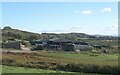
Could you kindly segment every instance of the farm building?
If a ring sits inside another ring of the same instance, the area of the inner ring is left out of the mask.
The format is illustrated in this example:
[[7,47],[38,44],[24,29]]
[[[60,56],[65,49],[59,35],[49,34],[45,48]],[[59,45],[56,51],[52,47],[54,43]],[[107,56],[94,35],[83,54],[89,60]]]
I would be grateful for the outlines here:
[[48,45],[49,40],[43,39],[37,39],[39,40],[35,40],[30,43],[33,45],[34,45],[34,49],[37,50],[42,50],[46,48],[46,45]]
[[70,44],[65,44],[63,45],[62,46],[62,50],[65,51],[74,51],[74,45]]
[[9,42],[5,43],[2,43],[2,48],[10,48],[17,49],[21,49],[21,43],[19,42]]
[[41,40],[36,40],[35,42],[35,46],[36,48],[34,49],[43,50],[41,49],[49,50],[62,51],[77,51],[75,50],[83,51],[90,50],[93,48],[87,44],[89,43],[84,42],[80,42],[72,43],[71,40],[66,39],[54,38],[53,39],[45,40],[39,39]]
[[40,44],[44,45],[48,43],[50,41],[46,39],[37,39],[39,40],[34,40],[35,45],[36,44]]
[[85,51],[92,50],[93,47],[88,45],[74,45],[74,50],[77,51]]
[[59,51],[57,50],[61,51],[60,50],[66,51],[70,51],[71,50],[70,47],[73,48],[70,46],[73,46],[69,44],[71,44],[71,40],[66,39],[54,38],[49,40],[51,41],[48,43],[52,48],[53,49]]
[[25,41],[17,40],[12,40],[10,39],[5,42],[2,42],[2,48],[6,48],[17,49],[26,50],[30,50],[30,48],[26,47],[30,44],[29,41]]
[[[46,50],[56,50],[57,52],[58,50],[64,50],[66,48],[63,46],[66,45],[67,43],[71,43],[71,41],[70,40],[66,40],[67,39],[53,38],[54,39],[44,40],[44,39],[39,39],[39,40],[36,40],[34,41],[34,44],[37,49],[41,50],[42,48],[41,47],[43,47],[43,49],[46,49]],[[40,47],[40,46],[42,46]]]

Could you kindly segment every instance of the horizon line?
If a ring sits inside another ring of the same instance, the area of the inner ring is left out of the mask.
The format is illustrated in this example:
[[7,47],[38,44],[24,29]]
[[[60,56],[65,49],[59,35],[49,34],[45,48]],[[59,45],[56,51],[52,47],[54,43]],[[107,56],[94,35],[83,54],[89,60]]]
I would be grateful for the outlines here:
[[24,31],[32,33],[42,34],[46,33],[47,34],[64,34],[75,33],[79,33],[89,35],[95,36],[93,35],[104,36],[117,36],[118,38],[119,34],[116,35],[112,34],[114,35],[104,34],[92,34],[81,32],[71,32],[73,31],[69,32],[38,32],[26,30],[21,29],[17,28],[14,28],[10,26],[5,26],[0,28],[3,29],[6,27],[10,27],[12,29],[21,30],[19,31]]

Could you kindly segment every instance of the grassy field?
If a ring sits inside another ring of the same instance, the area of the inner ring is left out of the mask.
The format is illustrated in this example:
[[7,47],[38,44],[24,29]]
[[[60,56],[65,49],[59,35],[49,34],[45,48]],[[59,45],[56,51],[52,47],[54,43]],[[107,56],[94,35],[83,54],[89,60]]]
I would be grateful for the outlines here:
[[[107,70],[108,74],[110,70],[110,73],[114,72],[115,74],[118,66],[118,55],[116,54],[100,54],[97,56],[89,56],[92,54],[88,53],[80,53],[64,52],[54,52],[50,51],[52,52],[44,51],[38,51],[36,55],[36,53],[13,53],[7,52],[9,53],[3,53],[2,56],[3,64],[6,65],[11,65],[25,67],[38,68],[52,70],[59,70],[72,72],[80,72],[80,71],[88,73],[95,73],[97,70],[98,73],[102,73],[104,70],[104,74],[105,73],[107,69],[108,71]],[[74,70],[73,68],[75,68],[75,71]],[[76,69],[78,68],[79,70]],[[51,71],[54,72],[56,71]],[[94,71],[95,69],[96,71]]]
[[[56,75],[60,74],[60,75],[65,74],[65,75],[101,75],[101,74],[74,73],[76,72],[54,71],[54,70],[43,70],[44,69],[24,68],[25,67],[5,66],[6,65],[2,66],[3,68],[2,68],[2,73],[47,73],[47,75],[49,75],[48,73],[50,73],[50,75],[51,75],[51,73],[57,74]],[[102,75],[104,75],[103,73]],[[52,74],[52,75],[54,75]]]
[[[47,58],[51,58],[55,59],[53,58],[57,59],[55,58],[65,60],[70,62],[72,63],[76,63],[91,64],[104,65],[117,66],[118,64],[118,54],[98,54],[98,56],[91,56],[90,57],[91,53],[73,53],[67,52],[69,53],[63,52],[54,52],[50,51],[52,52],[45,52],[39,53],[41,54],[36,56],[39,56]],[[72,60],[74,61],[71,61]]]
[[[4,54],[3,52],[3,59],[9,59],[7,58],[12,59],[13,59],[17,62],[19,63],[23,63],[29,61],[37,61],[35,62],[40,61],[48,62],[52,63],[50,62],[61,63],[75,63],[90,64],[105,65],[114,66],[118,66],[118,55],[116,54],[112,54],[108,55],[104,54],[100,54],[97,56],[90,56],[90,53],[82,54],[84,53],[74,53],[58,52],[41,52],[43,51],[39,52],[39,54],[22,54],[24,55],[18,54]],[[17,60],[18,59],[20,60]]]
[[[11,66],[4,66],[6,65],[2,66],[2,73],[67,73],[67,72],[61,71],[47,70],[40,69],[30,68],[19,67]],[[68,72],[68,73],[69,73],[70,72]]]

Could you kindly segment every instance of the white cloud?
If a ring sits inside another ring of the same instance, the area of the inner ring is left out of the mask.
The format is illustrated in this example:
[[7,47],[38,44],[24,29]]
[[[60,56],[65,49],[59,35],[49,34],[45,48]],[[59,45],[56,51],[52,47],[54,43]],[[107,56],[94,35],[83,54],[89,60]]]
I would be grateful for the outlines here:
[[84,10],[86,11],[82,11],[81,14],[89,15],[94,13],[93,12],[89,10]]
[[68,29],[48,29],[40,31],[42,33],[65,33],[69,32]]
[[70,31],[71,29],[74,30],[85,29],[88,27],[86,26],[73,26],[69,27]]
[[75,10],[75,13],[79,13],[80,11],[79,10]]
[[115,25],[111,26],[107,26],[102,29],[106,30],[118,30],[118,25]]
[[105,7],[107,8],[103,8],[102,11],[103,12],[112,12],[112,11],[111,7]]
[[101,32],[99,33],[110,35],[118,35],[118,25],[113,25],[109,26],[105,26],[103,27]]
[[40,32],[44,33],[42,32],[51,33],[64,33],[77,32],[84,32],[87,28],[87,26],[81,26],[77,25],[79,26],[72,26],[65,28],[67,27],[60,29],[48,29],[40,31]]

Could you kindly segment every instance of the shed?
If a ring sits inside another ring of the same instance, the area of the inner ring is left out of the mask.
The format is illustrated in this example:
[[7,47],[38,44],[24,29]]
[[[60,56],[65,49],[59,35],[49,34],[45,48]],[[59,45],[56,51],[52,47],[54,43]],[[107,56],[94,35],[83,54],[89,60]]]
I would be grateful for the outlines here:
[[10,42],[6,43],[2,43],[2,48],[10,48],[17,49],[21,49],[21,43],[19,42]]
[[74,45],[74,50],[77,51],[75,50],[85,51],[92,50],[92,46],[86,45]]

